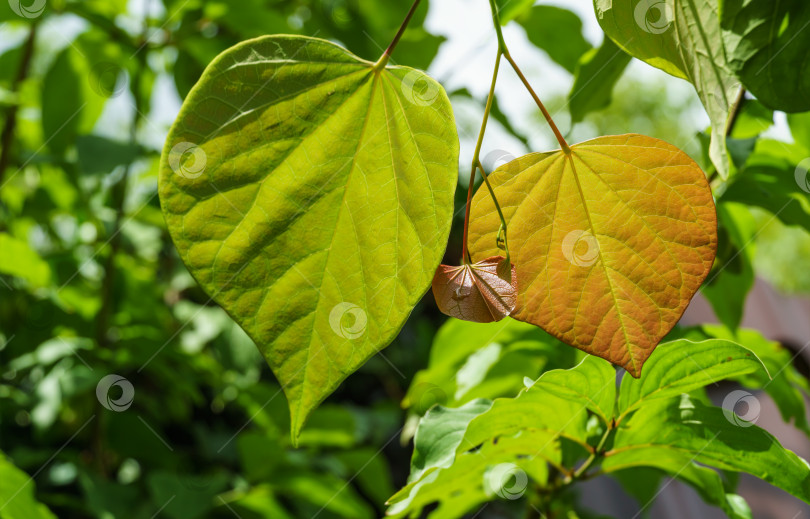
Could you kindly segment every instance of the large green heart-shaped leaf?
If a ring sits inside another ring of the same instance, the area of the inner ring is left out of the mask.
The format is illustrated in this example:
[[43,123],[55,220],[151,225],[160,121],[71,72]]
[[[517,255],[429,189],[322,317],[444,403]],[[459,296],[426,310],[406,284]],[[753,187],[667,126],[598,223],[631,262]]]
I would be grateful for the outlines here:
[[810,4],[805,0],[720,0],[720,14],[726,51],[730,65],[750,91],[764,104],[773,109],[791,112],[801,112],[810,110],[810,61],[807,50],[810,45]]
[[730,109],[741,86],[727,62],[722,42],[720,24],[717,12],[717,0],[594,0],[595,11],[600,25],[607,35],[629,54],[673,75],[688,80],[693,84],[710,119],[712,128],[710,151],[711,159],[722,179],[728,177],[730,165],[725,140],[726,127]]
[[429,285],[443,253],[450,228],[458,163],[458,138],[450,105],[441,86],[419,71],[403,67],[383,67],[363,60],[324,40],[290,36],[274,36],[247,41],[223,53],[209,67],[189,95],[169,135],[161,162],[160,197],[169,230],[184,262],[202,287],[244,328],[262,351],[290,401],[293,438],[297,435],[308,413],[364,362],[391,341]]
[[[623,367],[636,377],[655,346],[672,329],[706,276],[714,259],[717,240],[715,206],[704,173],[685,153],[662,140],[634,134],[619,136],[605,136],[572,146],[568,152],[531,153],[502,166],[491,174],[490,181],[508,224],[510,251],[517,270],[518,302],[511,317],[540,326],[564,342]],[[469,241],[473,262],[496,254],[500,219],[488,189],[479,189],[472,201]]]

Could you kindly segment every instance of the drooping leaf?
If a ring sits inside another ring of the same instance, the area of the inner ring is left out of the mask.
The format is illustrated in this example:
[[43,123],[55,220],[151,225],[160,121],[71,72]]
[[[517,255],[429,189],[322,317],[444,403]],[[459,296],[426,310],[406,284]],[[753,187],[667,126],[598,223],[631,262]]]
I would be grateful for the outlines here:
[[629,54],[673,75],[690,81],[694,86],[709,117],[712,127],[710,157],[722,179],[728,177],[730,165],[725,143],[725,134],[730,110],[740,89],[740,85],[729,65],[724,51],[718,14],[717,0],[670,0],[662,1],[640,0],[593,0],[598,20],[604,32]]
[[647,368],[640,378],[625,377],[622,381],[618,403],[618,413],[622,416],[654,400],[671,398],[722,380],[747,374],[760,370],[768,377],[765,367],[752,351],[729,340],[721,339],[710,339],[696,343],[686,339],[679,339],[661,345],[650,357]]
[[276,35],[246,42],[219,55],[190,93],[168,137],[161,163],[160,196],[168,227],[181,256],[200,285],[252,336],[280,381],[291,405],[293,438],[297,436],[308,413],[358,367],[393,339],[413,307],[425,292],[442,255],[450,228],[458,160],[458,139],[450,106],[442,87],[421,72],[402,67],[379,68],[322,39]]
[[610,38],[605,37],[601,46],[590,50],[581,56],[576,67],[574,82],[568,96],[568,107],[571,114],[572,124],[582,121],[587,114],[608,107],[611,101],[613,88],[630,62],[631,57],[620,49]]
[[[712,195],[702,171],[685,153],[662,141],[638,135],[600,137],[571,147],[571,153],[555,152],[528,154],[499,168],[489,177],[510,229],[510,245],[518,279],[518,297],[514,318],[538,325],[565,342],[621,366],[638,377],[643,363],[663,336],[671,330],[708,273],[714,259],[716,244],[716,217]],[[496,254],[495,239],[500,225],[495,207],[487,190],[479,189],[473,200],[469,247],[475,260]]]
[[547,53],[551,59],[573,74],[582,55],[591,49],[591,46],[582,34],[582,22],[576,14],[569,10],[555,6],[543,5],[536,5],[515,19],[524,27],[529,41]]
[[807,49],[810,44],[810,33],[806,30],[810,22],[810,4],[802,0],[765,1],[759,0],[719,0],[719,11],[726,52],[731,69],[739,76],[748,90],[769,108],[790,112],[801,112],[810,110],[810,75],[807,68]]
[[611,451],[606,452],[602,467],[607,473],[617,467],[626,467],[628,463],[651,465],[657,460],[671,460],[666,467],[662,464],[659,468],[671,471],[678,463],[686,469],[691,461],[725,470],[749,473],[772,484],[805,501],[810,503],[810,466],[795,454],[781,446],[778,440],[764,430],[750,423],[740,427],[741,418],[730,419],[725,409],[707,406],[682,394],[682,397],[651,402],[641,408],[626,422],[618,428]]
[[517,283],[514,265],[506,263],[505,257],[494,256],[472,264],[466,264],[459,266],[440,265],[433,278],[432,289],[438,307],[444,314],[463,320],[482,323],[498,321],[511,314],[515,306]]

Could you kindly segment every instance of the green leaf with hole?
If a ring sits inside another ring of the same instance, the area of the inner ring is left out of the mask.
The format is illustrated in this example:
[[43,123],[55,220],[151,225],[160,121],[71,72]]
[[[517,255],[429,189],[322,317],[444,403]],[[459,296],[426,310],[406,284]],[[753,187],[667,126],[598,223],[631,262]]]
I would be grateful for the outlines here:
[[712,127],[710,153],[712,162],[723,179],[727,178],[731,167],[725,142],[725,135],[730,108],[734,104],[740,85],[727,61],[722,42],[717,0],[594,0],[596,14],[603,31],[627,53],[675,76],[690,81],[694,86],[709,117]]
[[805,0],[764,1],[760,0],[719,0],[720,15],[726,52],[732,69],[756,98],[771,109],[793,112],[810,111],[810,74],[808,67],[807,49],[810,44],[810,31],[806,30],[810,24],[810,4]]
[[297,437],[308,413],[357,368],[393,340],[412,309],[426,291],[443,254],[450,229],[458,163],[458,137],[449,101],[440,85],[421,72],[405,67],[378,67],[325,40],[293,36],[274,36],[251,40],[231,48],[214,60],[189,94],[167,140],[161,162],[160,197],[168,228],[181,256],[196,280],[242,327],[258,345],[282,385],[290,403],[293,439]]

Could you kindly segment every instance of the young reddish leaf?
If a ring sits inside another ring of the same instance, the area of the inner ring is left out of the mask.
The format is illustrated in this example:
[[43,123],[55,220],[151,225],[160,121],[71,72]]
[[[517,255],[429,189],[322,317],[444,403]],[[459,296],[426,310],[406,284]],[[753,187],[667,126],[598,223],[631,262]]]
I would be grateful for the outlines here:
[[515,307],[517,286],[515,266],[507,263],[502,256],[492,256],[472,265],[468,264],[457,266],[440,265],[435,273],[432,285],[433,294],[440,310],[449,316],[468,321],[484,323],[498,321],[511,314]]
[[[510,248],[517,268],[518,290],[517,302],[513,317],[539,326],[569,344],[621,366],[638,378],[643,364],[660,340],[670,331],[705,278],[713,262],[716,250],[716,217],[713,197],[703,172],[684,152],[658,139],[632,134],[597,138],[571,147],[570,153],[556,152],[528,154],[500,167],[489,177],[509,227]],[[473,199],[469,244],[473,260],[493,255],[500,221],[488,189],[479,189]]]

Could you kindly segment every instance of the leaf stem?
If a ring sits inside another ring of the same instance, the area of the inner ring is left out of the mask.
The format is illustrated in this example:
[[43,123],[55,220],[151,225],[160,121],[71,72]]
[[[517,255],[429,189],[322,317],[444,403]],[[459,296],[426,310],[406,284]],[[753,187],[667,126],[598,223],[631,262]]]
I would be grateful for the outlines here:
[[499,70],[502,53],[499,48],[496,58],[490,87],[481,126],[476,144],[472,162],[466,205],[463,238],[462,259],[463,263],[472,263],[468,248],[468,236],[471,205],[471,199],[473,194],[476,172],[479,168],[489,189],[501,220],[505,236],[506,230],[506,223],[501,210],[483,167],[480,161],[480,153],[487,124],[494,98],[495,92],[495,87]]
[[395,48],[406,29],[421,0],[415,0],[411,7],[394,38],[389,45],[380,58],[374,66],[374,70],[377,71],[383,69],[388,63],[391,54]]
[[562,150],[565,154],[570,154],[570,148],[549,113],[512,57],[510,53],[503,37],[497,5],[495,0],[489,0],[493,22],[498,39],[499,51],[510,64],[541,111],[548,124],[555,136]]
[[591,467],[598,457],[602,454],[602,450],[613,428],[613,423],[608,423],[605,432],[596,447],[583,464],[571,476],[566,483],[569,483],[583,476],[587,470]]

